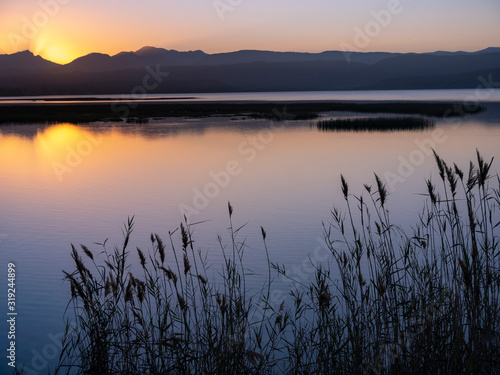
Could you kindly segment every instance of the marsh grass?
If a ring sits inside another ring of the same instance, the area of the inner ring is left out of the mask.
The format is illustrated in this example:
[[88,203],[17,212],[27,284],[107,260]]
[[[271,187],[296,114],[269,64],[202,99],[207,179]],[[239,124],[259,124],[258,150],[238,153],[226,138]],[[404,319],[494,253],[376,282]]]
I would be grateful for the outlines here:
[[266,231],[262,228],[263,248],[268,256],[267,280],[262,290],[251,291],[246,284],[248,270],[244,266],[245,242],[239,240],[241,227],[233,226],[233,208],[229,203],[229,236],[228,245],[219,237],[224,261],[217,277],[209,277],[209,267],[203,254],[195,249],[191,224],[184,221],[177,230],[169,234],[167,245],[157,234],[151,234],[149,251],[128,248],[134,220],[124,225],[124,244],[109,253],[104,244],[98,252],[83,246],[71,248],[75,269],[64,273],[72,292],[71,307],[76,325],[66,335],[59,371],[83,374],[470,374],[500,374],[500,277],[499,238],[500,178],[489,173],[493,161],[486,161],[478,152],[476,164],[471,162],[467,171],[448,164],[435,153],[440,182],[427,181],[426,200],[411,233],[390,221],[388,192],[379,177],[358,196],[351,194],[347,181],[341,176],[341,189],[344,199],[344,209],[333,208],[331,223],[324,223],[325,239],[336,269],[317,263],[314,277],[307,284],[296,282],[284,301],[273,301],[271,295],[274,277],[290,278],[285,267],[270,262],[266,241]]
[[[128,116],[137,119],[148,119],[158,117],[201,117],[227,115],[249,115],[257,118],[276,119],[282,119],[275,114],[275,109],[286,106],[289,114],[293,114],[293,119],[308,119],[317,118],[321,112],[329,112],[336,111],[362,113],[387,113],[405,115],[422,115],[441,118],[446,117],[461,117],[477,114],[487,110],[483,105],[472,108],[463,103],[443,102],[383,102],[361,103],[327,101],[321,102],[197,102],[180,102],[175,100],[167,103],[155,103],[151,102],[131,103],[122,100],[117,102],[129,108]],[[88,123],[98,121],[121,121],[125,119],[121,110],[114,110],[110,103],[79,103],[70,102],[61,104],[55,103],[4,104],[0,104],[0,124],[52,123],[68,122],[75,123]]]
[[384,117],[362,118],[345,118],[322,120],[317,122],[316,126],[318,130],[327,131],[396,131],[425,130],[434,127],[435,123],[433,120],[424,117],[406,116],[400,116],[396,117]]
[[[329,246],[339,267],[341,283],[339,289],[344,310],[341,315],[346,323],[348,341],[353,353],[353,373],[389,373],[454,373],[498,373],[500,369],[499,238],[499,177],[493,182],[497,187],[489,187],[491,162],[486,162],[477,152],[477,165],[471,163],[466,174],[457,165],[449,166],[435,153],[442,185],[440,189],[428,180],[427,202],[411,235],[407,235],[402,229],[391,222],[387,205],[387,190],[377,175],[375,189],[365,185],[368,201],[361,196],[350,196],[346,181],[342,178],[343,193],[348,209],[348,220],[337,210],[332,211],[333,223],[326,228]],[[350,209],[353,200],[360,214],[354,219]]]

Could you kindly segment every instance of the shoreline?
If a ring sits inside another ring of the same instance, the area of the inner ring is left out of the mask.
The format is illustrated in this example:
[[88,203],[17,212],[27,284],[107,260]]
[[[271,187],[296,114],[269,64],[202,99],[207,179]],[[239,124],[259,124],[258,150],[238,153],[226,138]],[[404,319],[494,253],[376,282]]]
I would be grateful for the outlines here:
[[[27,98],[16,97],[15,99],[9,98],[4,98],[0,97],[0,105],[2,105],[2,102],[23,101],[35,103],[38,102],[41,104],[55,102],[60,102],[60,104],[68,103],[83,102],[121,102],[126,101],[125,99],[106,97],[102,98],[96,97],[78,97],[70,98],[60,97],[48,98],[26,97]],[[143,101],[148,102],[160,101],[175,100],[194,100],[198,97],[189,96],[187,97],[169,97],[147,98],[139,99],[135,101],[139,102]],[[19,103],[20,105],[25,104],[31,104],[29,103]],[[6,103],[9,104],[17,104],[15,103]]]
[[216,102],[184,101],[161,102],[147,101],[143,102],[121,100],[106,102],[87,102],[75,103],[71,101],[63,103],[40,102],[26,103],[0,103],[0,124],[12,124],[46,122],[56,123],[61,122],[86,123],[101,121],[113,121],[122,122],[130,119],[137,120],[168,117],[202,117],[232,115],[244,115],[249,117],[282,120],[301,120],[318,118],[320,113],[329,112],[348,112],[381,114],[418,115],[430,117],[462,117],[483,112],[486,108],[480,105],[473,108],[469,107],[463,103],[453,102],[389,101],[233,101]]

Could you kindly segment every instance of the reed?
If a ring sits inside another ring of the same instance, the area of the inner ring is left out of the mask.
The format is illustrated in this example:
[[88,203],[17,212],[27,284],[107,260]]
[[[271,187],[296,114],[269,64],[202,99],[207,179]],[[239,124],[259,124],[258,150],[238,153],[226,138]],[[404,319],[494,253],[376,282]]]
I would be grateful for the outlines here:
[[129,248],[134,219],[129,219],[124,228],[124,244],[110,252],[104,244],[97,252],[83,246],[71,248],[75,269],[64,274],[72,292],[71,309],[75,325],[66,335],[58,373],[99,374],[467,374],[500,374],[500,258],[499,248],[500,177],[491,175],[492,160],[487,162],[478,152],[476,161],[465,172],[456,165],[449,165],[435,153],[440,178],[439,185],[427,180],[427,196],[414,227],[410,231],[391,222],[390,197],[381,179],[375,175],[374,186],[365,185],[362,195],[352,195],[347,181],[341,176],[341,189],[345,202],[344,209],[333,208],[331,222],[323,224],[326,242],[336,267],[315,266],[315,277],[306,283],[295,282],[286,299],[277,303],[270,298],[274,277],[292,278],[284,267],[270,261],[266,241],[266,230],[261,229],[264,249],[268,255],[268,273],[265,285],[258,291],[247,288],[244,261],[245,242],[239,239],[244,226],[235,226],[233,206],[228,205],[229,241],[219,237],[224,260],[218,276],[211,276],[205,256],[195,248],[192,233],[193,225],[184,220],[176,231],[169,233],[166,244],[158,234],[151,234],[149,251]]
[[424,117],[406,116],[400,116],[396,117],[380,117],[358,118],[345,118],[322,120],[317,122],[316,126],[318,130],[327,131],[404,131],[425,130],[434,127],[435,123],[433,120]]

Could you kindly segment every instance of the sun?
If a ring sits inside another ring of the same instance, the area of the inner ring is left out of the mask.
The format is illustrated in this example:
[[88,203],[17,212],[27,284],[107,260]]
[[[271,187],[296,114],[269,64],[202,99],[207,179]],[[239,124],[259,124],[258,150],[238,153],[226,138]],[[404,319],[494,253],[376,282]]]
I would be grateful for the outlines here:
[[44,48],[43,52],[40,53],[41,56],[46,59],[59,64],[65,64],[71,62],[74,58],[68,51],[63,48],[59,46],[50,46],[45,48]]
[[65,64],[70,62],[75,59],[74,54],[68,49],[59,44],[55,44],[49,43],[47,38],[39,37],[32,45],[33,48],[32,51],[35,55],[38,55],[47,60],[60,64]]

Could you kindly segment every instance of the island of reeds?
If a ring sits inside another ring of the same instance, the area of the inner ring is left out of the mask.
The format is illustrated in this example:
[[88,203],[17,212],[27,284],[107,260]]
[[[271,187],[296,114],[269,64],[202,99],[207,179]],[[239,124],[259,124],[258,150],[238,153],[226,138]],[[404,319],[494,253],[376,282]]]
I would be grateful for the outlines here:
[[352,118],[344,118],[321,120],[317,122],[316,126],[318,130],[327,131],[379,131],[412,131],[429,129],[434,127],[435,123],[432,119],[419,116],[408,116],[386,117],[374,117],[360,118],[356,117]]
[[379,176],[358,196],[352,194],[347,181],[341,176],[342,207],[332,208],[330,223],[324,223],[325,240],[331,260],[315,265],[314,277],[307,283],[295,282],[283,300],[273,300],[272,292],[277,277],[290,278],[285,267],[272,262],[267,246],[265,229],[261,228],[262,246],[268,256],[266,283],[260,291],[250,290],[246,287],[245,247],[232,205],[228,204],[229,242],[220,241],[224,261],[218,270],[219,277],[213,277],[203,253],[194,244],[193,225],[185,220],[166,238],[151,233],[149,249],[128,247],[134,226],[132,218],[125,224],[123,244],[109,251],[105,245],[72,247],[73,269],[64,272],[71,294],[68,324],[58,373],[97,374],[485,374],[500,374],[500,177],[491,173],[492,161],[485,160],[478,152],[477,160],[464,169],[435,156],[440,179],[435,183],[429,180],[422,208],[411,230],[402,229],[389,213],[390,195]]

